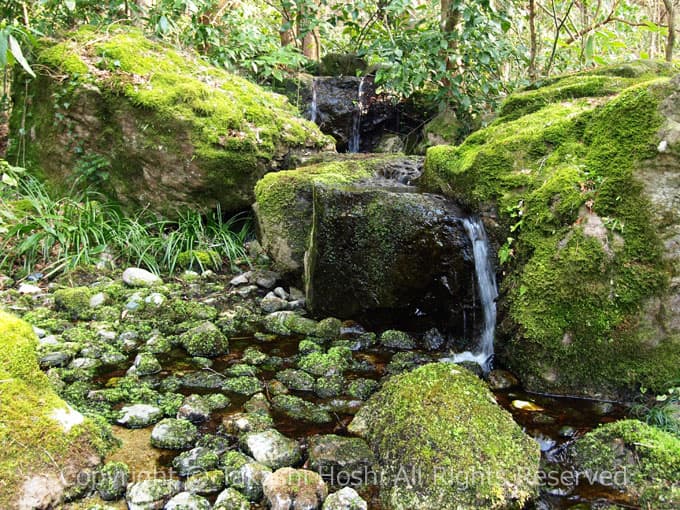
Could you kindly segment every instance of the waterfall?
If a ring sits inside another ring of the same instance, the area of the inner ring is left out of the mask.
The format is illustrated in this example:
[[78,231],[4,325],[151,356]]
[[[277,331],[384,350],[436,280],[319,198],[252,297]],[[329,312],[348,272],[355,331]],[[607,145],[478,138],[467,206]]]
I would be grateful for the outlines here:
[[316,123],[318,115],[317,96],[317,85],[316,78],[313,77],[311,87],[312,96],[310,110],[310,121]]
[[353,153],[359,152],[360,146],[360,138],[361,118],[363,114],[363,100],[365,77],[361,77],[359,84],[357,98],[357,105],[353,114],[351,130],[349,135],[348,148],[348,152]]
[[457,363],[471,361],[478,363],[486,373],[490,370],[494,351],[494,334],[496,322],[496,301],[498,294],[495,277],[495,273],[490,255],[490,248],[484,225],[478,217],[462,218],[464,228],[471,242],[473,249],[476,283],[479,301],[482,309],[483,323],[479,340],[474,352],[467,351],[442,360]]

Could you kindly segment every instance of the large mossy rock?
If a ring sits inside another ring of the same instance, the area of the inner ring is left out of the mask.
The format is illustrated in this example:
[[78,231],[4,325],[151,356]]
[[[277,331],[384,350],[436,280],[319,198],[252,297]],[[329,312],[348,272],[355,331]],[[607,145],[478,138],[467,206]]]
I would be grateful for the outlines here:
[[399,180],[408,180],[409,174],[418,175],[418,160],[396,155],[351,159],[269,174],[256,185],[256,210],[261,242],[282,272],[303,277],[308,305],[316,315],[356,318],[364,315],[392,317],[414,316],[416,311],[455,324],[463,324],[463,313],[474,306],[474,264],[470,243],[461,222],[464,213],[452,202],[442,197],[417,192],[415,188],[401,184]]
[[675,69],[661,64],[633,63],[555,79],[541,88],[522,91],[510,96],[501,108],[500,117],[488,127],[469,136],[460,146],[438,146],[428,150],[422,183],[474,208],[495,209],[502,227],[497,240],[510,260],[505,264],[499,315],[503,319],[497,335],[497,352],[530,390],[620,398],[638,384],[661,390],[677,377],[680,355],[680,80],[667,78]]
[[64,498],[78,494],[76,481],[88,480],[87,475],[94,477],[94,470],[101,460],[101,455],[104,445],[103,436],[100,429],[71,408],[54,393],[45,374],[39,368],[36,354],[37,338],[28,324],[0,310],[0,508],[7,509],[32,508],[50,508],[63,502]]
[[36,55],[37,79],[17,82],[14,88],[14,107],[11,122],[11,160],[45,176],[51,182],[65,188],[75,181],[95,186],[130,206],[148,206],[168,214],[184,207],[214,208],[218,204],[227,212],[250,207],[254,183],[268,171],[294,166],[297,156],[333,147],[332,141],[321,133],[313,123],[301,119],[285,98],[204,62],[195,55],[179,53],[168,46],[145,38],[141,32],[129,27],[110,27],[104,31],[82,28],[61,41],[41,40]]
[[680,487],[677,482],[680,478],[680,438],[636,420],[623,420],[604,425],[577,440],[571,449],[572,458],[579,473],[592,483],[607,485],[626,493],[632,504],[660,510],[672,510],[680,507]]
[[349,427],[350,431],[362,436],[373,450],[380,468],[380,496],[387,510],[437,510],[445,508],[468,509],[478,508],[495,509],[520,508],[537,493],[537,487],[531,484],[538,472],[540,453],[538,444],[521,430],[509,413],[498,406],[484,382],[462,367],[445,363],[434,363],[391,378],[361,409]]

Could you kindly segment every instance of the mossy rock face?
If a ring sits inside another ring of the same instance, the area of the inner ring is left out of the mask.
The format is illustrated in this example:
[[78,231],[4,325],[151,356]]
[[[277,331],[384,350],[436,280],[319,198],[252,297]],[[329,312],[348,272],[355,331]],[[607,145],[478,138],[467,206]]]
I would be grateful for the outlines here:
[[604,425],[586,435],[575,443],[571,451],[573,459],[578,470],[586,478],[595,482],[611,486],[628,494],[634,504],[639,504],[644,508],[666,509],[671,510],[680,506],[680,493],[676,484],[680,477],[680,439],[668,433],[636,420],[623,420]]
[[[129,27],[110,27],[105,31],[82,28],[59,41],[42,39],[36,52],[36,69],[45,69],[36,79],[15,84],[10,159],[44,176],[57,186],[66,187],[76,181],[84,185],[94,185],[130,207],[150,205],[152,209],[169,214],[186,207],[213,208],[218,204],[226,211],[240,210],[250,206],[254,182],[268,171],[293,166],[299,154],[332,148],[332,141],[321,133],[314,124],[297,117],[297,112],[285,99],[245,80],[203,62],[196,55],[179,53],[168,46],[145,38],[141,32]],[[28,139],[21,139],[20,133],[29,133]]]
[[[538,471],[540,454],[538,445],[513,421],[511,415],[498,406],[484,382],[460,366],[443,363],[434,363],[389,379],[378,393],[374,394],[360,410],[348,429],[362,436],[374,452],[382,474],[380,492],[385,508],[392,510],[417,508],[422,510],[448,508],[466,509],[479,508],[497,509],[520,508],[536,494],[537,487],[531,485],[532,478]],[[408,476],[403,473],[412,466],[417,468],[417,476]]]
[[55,505],[61,503],[70,486],[74,485],[80,472],[90,472],[99,464],[106,442],[102,429],[69,407],[57,395],[50,386],[47,376],[40,370],[36,355],[37,338],[28,324],[4,312],[0,311],[0,425],[0,507],[8,509],[31,508],[40,500]]
[[639,384],[661,391],[676,378],[680,357],[680,204],[680,101],[680,78],[668,79],[672,66],[636,63],[553,79],[543,87],[512,94],[502,106],[500,119],[469,136],[459,147],[441,146],[429,149],[421,182],[428,189],[440,191],[475,210],[493,210],[498,222],[490,233],[498,245],[503,245],[505,279],[502,283],[496,346],[498,355],[531,391],[623,398]]

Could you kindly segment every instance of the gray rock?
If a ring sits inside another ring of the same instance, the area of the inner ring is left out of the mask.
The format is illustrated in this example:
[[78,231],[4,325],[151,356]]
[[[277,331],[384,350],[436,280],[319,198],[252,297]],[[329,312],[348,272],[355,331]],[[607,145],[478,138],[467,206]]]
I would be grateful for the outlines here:
[[184,399],[178,411],[177,416],[178,419],[186,419],[196,424],[204,422],[208,420],[212,409],[206,399],[199,395],[190,395]]
[[266,313],[271,313],[279,311],[286,310],[288,306],[288,302],[286,300],[276,296],[272,293],[268,293],[262,300],[260,304],[261,309]]
[[128,485],[126,499],[129,510],[160,510],[172,497],[180,492],[182,485],[180,481],[168,479],[152,479]]
[[169,500],[163,510],[211,510],[210,502],[205,498],[189,492],[181,492]]
[[19,293],[25,295],[36,295],[42,293],[43,291],[39,286],[30,284],[23,283],[19,285],[18,290]]
[[45,370],[52,368],[60,367],[64,367],[68,365],[72,357],[67,353],[58,351],[49,353],[41,357],[39,361],[40,367]]
[[233,286],[237,286],[244,285],[250,283],[250,277],[253,273],[249,271],[247,272],[246,272],[236,276],[230,280],[229,284]]
[[327,486],[318,474],[308,470],[287,468],[283,468],[276,471],[263,482],[263,490],[265,498],[272,510],[314,510],[319,508],[328,493]]
[[272,472],[270,468],[239,452],[235,451],[229,451],[221,458],[221,463],[225,476],[225,482],[227,486],[236,489],[249,500],[255,502],[259,501],[263,497],[262,483],[267,476]]
[[214,323],[207,321],[200,325],[191,329],[180,335],[179,342],[187,351],[191,356],[214,357],[227,353],[229,345],[227,338]]
[[234,437],[240,437],[244,434],[251,432],[262,432],[269,429],[273,426],[273,421],[270,416],[259,413],[236,413],[223,418],[222,429],[226,435]]
[[413,338],[405,332],[396,330],[387,330],[380,335],[379,340],[381,345],[389,349],[410,350],[415,348],[416,344]]
[[251,376],[243,376],[241,377],[236,377],[227,379],[223,381],[223,388],[225,391],[229,391],[243,395],[250,396],[263,390],[263,384],[258,378]]
[[341,473],[359,476],[366,473],[372,466],[375,461],[374,455],[366,442],[359,438],[352,438],[333,435],[317,435],[310,438],[308,451],[310,467],[325,477],[330,477],[334,479]]
[[97,359],[93,358],[82,357],[80,358],[75,358],[69,363],[68,368],[73,369],[88,370],[97,368],[101,366],[101,362]]
[[129,468],[126,464],[119,462],[109,462],[99,471],[96,484],[97,491],[102,499],[106,501],[114,500],[124,497],[130,476]]
[[213,510],[249,510],[251,507],[250,503],[240,492],[233,488],[229,487],[219,494],[214,505]]
[[170,418],[166,418],[156,424],[151,434],[151,445],[157,448],[172,449],[180,450],[183,449],[191,448],[195,443],[198,438],[198,432],[195,426],[190,421]]
[[345,487],[337,492],[329,495],[324,502],[322,510],[367,510],[368,508],[367,502],[361,498],[355,490],[349,487]]
[[275,429],[269,429],[262,432],[248,433],[242,438],[241,443],[244,449],[258,462],[272,469],[276,469],[297,464],[301,459],[301,451],[297,441],[287,438]]
[[193,475],[197,473],[213,470],[218,466],[219,458],[219,454],[206,447],[197,447],[182,453],[173,459],[172,465],[179,475],[185,477]]
[[117,421],[118,424],[130,428],[143,428],[155,423],[162,418],[163,414],[162,410],[155,406],[144,404],[134,404],[136,405],[126,406],[121,409],[122,416]]
[[325,410],[313,403],[293,395],[277,395],[272,400],[272,404],[276,410],[285,414],[291,418],[298,420],[306,421],[312,423],[329,423],[333,421],[332,416]]
[[497,390],[508,389],[519,385],[518,379],[511,373],[505,370],[498,369],[491,371],[488,375],[488,384],[492,390]]
[[441,349],[444,345],[446,340],[442,334],[436,328],[432,328],[425,333],[423,337],[423,346],[428,350],[437,350]]
[[289,295],[283,288],[284,287],[276,287],[273,292],[275,296],[285,300],[288,300],[290,296]]
[[285,385],[288,389],[296,391],[312,391],[314,387],[314,377],[304,371],[291,369],[286,369],[276,374],[276,379]]
[[142,376],[155,374],[160,372],[162,368],[159,362],[152,353],[141,353],[136,356],[133,364],[134,372],[137,375]]
[[201,472],[191,475],[185,482],[185,490],[191,493],[205,495],[217,493],[224,489],[225,485],[225,476],[222,470],[217,469],[209,471]]
[[254,276],[254,280],[257,285],[265,289],[272,289],[275,285],[280,276],[279,274],[271,271],[258,271]]
[[131,287],[150,287],[162,284],[163,283],[160,277],[146,270],[139,268],[132,267],[127,269],[123,272],[122,279],[125,284]]
[[92,308],[97,308],[104,305],[105,304],[107,300],[107,295],[102,292],[95,294],[91,296],[89,302],[89,306]]

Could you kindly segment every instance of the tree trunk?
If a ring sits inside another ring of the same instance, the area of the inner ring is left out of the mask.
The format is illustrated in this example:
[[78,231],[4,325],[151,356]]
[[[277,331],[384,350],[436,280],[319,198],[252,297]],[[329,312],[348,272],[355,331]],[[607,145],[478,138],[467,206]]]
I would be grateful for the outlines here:
[[529,77],[532,82],[535,82],[537,78],[537,68],[536,64],[537,56],[537,40],[535,22],[536,13],[535,0],[529,0],[529,18],[530,40],[530,52],[529,73]]
[[303,52],[304,56],[310,59],[318,62],[320,59],[320,53],[319,40],[318,29],[314,28],[311,32],[309,32],[305,35],[303,39]]
[[[441,31],[444,36],[449,36],[456,28],[460,21],[461,14],[457,7],[460,3],[459,0],[441,0],[441,6],[440,25]],[[455,38],[448,38],[448,51],[446,57],[446,68],[452,71],[455,67],[451,59],[451,54],[458,44]]]
[[667,62],[671,62],[673,58],[673,53],[675,42],[675,18],[673,0],[663,0],[666,11],[667,19],[668,32],[668,36],[666,41],[665,52],[665,59]]

